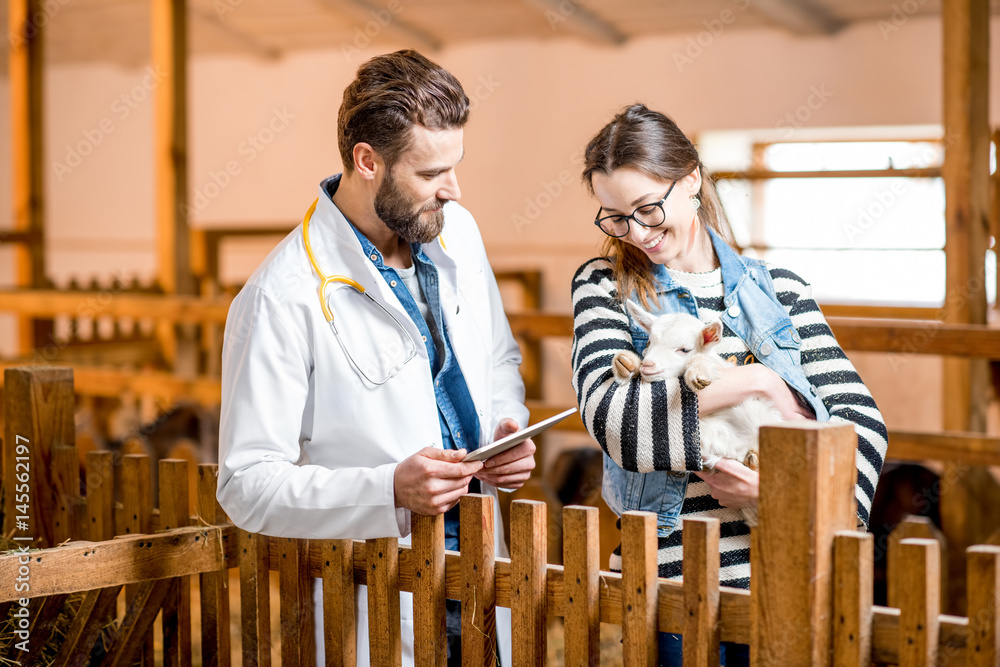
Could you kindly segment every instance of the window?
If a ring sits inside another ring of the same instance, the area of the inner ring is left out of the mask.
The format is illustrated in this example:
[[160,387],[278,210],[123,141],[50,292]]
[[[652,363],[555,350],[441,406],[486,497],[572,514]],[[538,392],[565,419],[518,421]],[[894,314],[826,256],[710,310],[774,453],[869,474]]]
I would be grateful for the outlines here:
[[[794,271],[813,284],[816,300],[829,303],[901,303],[936,307],[943,303],[945,291],[945,218],[944,185],[940,173],[944,151],[938,127],[849,130],[858,134],[891,135],[876,139],[843,137],[844,130],[828,130],[833,139],[768,142],[737,133],[707,133],[698,138],[704,162],[719,178],[717,185],[737,242],[746,252]],[[996,265],[994,252],[987,252],[987,299],[995,301]],[[996,169],[995,146],[991,155],[991,171]]]

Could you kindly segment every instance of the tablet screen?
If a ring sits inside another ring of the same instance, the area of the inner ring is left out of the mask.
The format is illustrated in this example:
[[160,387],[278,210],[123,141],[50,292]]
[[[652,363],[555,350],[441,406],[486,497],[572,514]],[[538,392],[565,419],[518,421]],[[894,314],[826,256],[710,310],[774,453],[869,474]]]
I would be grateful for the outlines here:
[[575,407],[537,423],[476,450],[466,456],[462,461],[476,461],[485,460],[503,452],[540,433],[578,411]]

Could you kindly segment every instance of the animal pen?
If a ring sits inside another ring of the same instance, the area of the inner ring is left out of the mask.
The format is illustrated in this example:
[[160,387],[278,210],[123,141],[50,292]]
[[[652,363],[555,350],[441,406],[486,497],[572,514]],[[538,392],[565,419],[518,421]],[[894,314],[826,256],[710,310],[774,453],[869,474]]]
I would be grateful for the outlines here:
[[[106,665],[154,664],[153,623],[162,618],[162,664],[193,664],[192,639],[199,639],[202,665],[228,665],[231,661],[230,617],[239,616],[242,665],[270,665],[271,634],[269,572],[279,572],[281,665],[312,665],[316,641],[324,643],[328,664],[355,665],[354,587],[367,584],[372,664],[400,664],[400,590],[414,594],[416,664],[444,665],[444,600],[462,600],[462,653],[465,664],[495,664],[495,608],[512,609],[514,665],[544,665],[547,617],[564,617],[567,665],[598,665],[597,645],[600,622],[622,626],[624,665],[656,665],[657,631],[683,633],[686,665],[718,664],[718,641],[749,643],[756,665],[996,665],[1000,657],[1000,546],[969,547],[967,617],[941,615],[941,554],[937,540],[905,538],[891,544],[897,564],[891,572],[899,592],[897,609],[871,604],[873,537],[854,530],[855,434],[850,425],[810,424],[799,427],[764,427],[761,437],[760,524],[752,529],[752,590],[719,587],[719,523],[713,518],[685,522],[684,583],[657,579],[655,514],[629,511],[622,518],[622,573],[600,571],[596,507],[564,507],[564,566],[546,564],[546,505],[516,500],[511,509],[511,558],[495,557],[492,497],[471,494],[461,500],[461,552],[444,550],[444,517],[413,516],[412,545],[400,547],[397,540],[295,540],[248,533],[228,524],[215,499],[217,466],[198,465],[195,509],[190,508],[187,461],[159,460],[159,500],[151,498],[149,456],[88,452],[83,473],[73,441],[73,392],[71,368],[25,368],[5,370],[4,492],[9,499],[4,519],[18,547],[0,558],[0,580],[25,584],[3,587],[0,598],[7,658],[26,664],[88,665],[100,636]],[[313,637],[313,578],[323,579],[323,637]],[[71,596],[81,597],[61,637],[53,637],[54,624]],[[229,572],[239,568],[239,609],[230,606]],[[126,610],[118,619],[116,601],[124,589]],[[192,610],[195,586],[200,607]]]

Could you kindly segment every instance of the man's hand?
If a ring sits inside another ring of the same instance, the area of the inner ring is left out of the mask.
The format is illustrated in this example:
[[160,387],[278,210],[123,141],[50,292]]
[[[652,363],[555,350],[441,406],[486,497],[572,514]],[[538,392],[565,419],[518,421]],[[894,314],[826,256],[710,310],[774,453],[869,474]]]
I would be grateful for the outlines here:
[[433,447],[426,447],[398,464],[394,473],[394,499],[397,508],[404,508],[423,515],[433,516],[444,513],[458,502],[461,496],[466,494],[473,475],[484,466],[480,461],[462,462],[467,453],[465,449],[457,450],[446,450]]
[[[535,468],[534,454],[536,449],[532,440],[528,439],[518,445],[487,460],[482,470],[474,475],[480,480],[495,487],[509,489],[518,489],[529,479],[531,472]],[[501,421],[498,425],[494,434],[493,442],[516,432],[521,429],[514,420],[509,418]]]
[[736,461],[729,459],[721,459],[716,465],[714,471],[693,472],[700,478],[708,484],[711,489],[710,493],[723,507],[732,508],[739,508],[756,507],[758,503],[759,487],[759,474]]

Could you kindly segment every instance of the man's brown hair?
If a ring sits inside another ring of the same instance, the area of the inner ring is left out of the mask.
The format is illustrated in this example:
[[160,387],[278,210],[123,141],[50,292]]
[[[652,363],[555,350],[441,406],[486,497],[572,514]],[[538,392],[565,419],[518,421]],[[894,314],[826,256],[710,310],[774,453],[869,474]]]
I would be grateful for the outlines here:
[[461,128],[468,120],[469,100],[460,83],[451,73],[414,50],[402,50],[372,58],[359,67],[356,78],[345,90],[338,118],[338,143],[346,174],[354,170],[353,149],[357,143],[366,143],[372,146],[390,167],[409,145],[411,127],[417,124],[433,130]]

